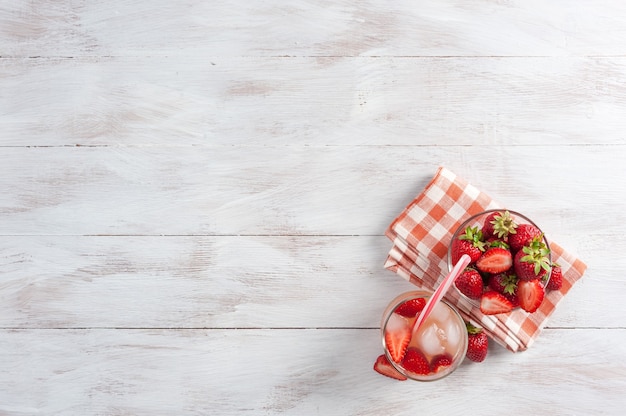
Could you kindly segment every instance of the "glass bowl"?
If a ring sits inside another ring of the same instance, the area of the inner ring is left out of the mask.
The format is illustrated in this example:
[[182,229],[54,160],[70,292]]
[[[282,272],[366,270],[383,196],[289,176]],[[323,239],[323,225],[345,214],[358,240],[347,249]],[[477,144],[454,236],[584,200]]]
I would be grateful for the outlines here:
[[[503,212],[508,211],[516,224],[529,224],[534,226],[541,231],[543,240],[549,252],[547,256],[549,265],[552,265],[552,260],[550,247],[545,235],[539,226],[526,216],[518,212],[505,209],[490,209],[473,215],[464,221],[454,232],[448,246],[447,257],[448,270],[451,271],[454,265],[452,258],[453,243],[463,234],[468,227],[478,227],[479,230],[482,230],[486,219],[489,215],[495,212]],[[476,307],[480,307],[480,299],[474,299],[469,297],[464,294],[453,284],[454,287],[460,296],[472,305]],[[539,279],[545,291],[545,289],[550,277],[551,272],[549,269],[544,278]],[[484,285],[483,286],[484,291],[488,289],[490,275],[480,272],[483,278]],[[514,305],[513,309],[519,309],[519,305]],[[474,265],[474,263],[470,263],[470,267]],[[512,253],[514,258],[515,253]]]

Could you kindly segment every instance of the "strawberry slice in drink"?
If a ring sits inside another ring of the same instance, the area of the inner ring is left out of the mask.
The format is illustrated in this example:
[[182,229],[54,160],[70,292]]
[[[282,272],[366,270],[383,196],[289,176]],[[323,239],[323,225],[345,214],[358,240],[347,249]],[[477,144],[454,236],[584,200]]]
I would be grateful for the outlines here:
[[430,365],[432,373],[436,373],[443,370],[448,367],[452,365],[453,359],[451,355],[447,354],[441,354],[434,357]]
[[408,318],[413,318],[417,316],[424,308],[426,304],[426,298],[415,298],[407,301],[400,305],[394,312]]
[[416,348],[409,348],[406,352],[406,354],[402,362],[403,368],[409,372],[418,375],[426,375],[431,372],[430,365],[428,361],[423,352]]
[[411,327],[408,319],[396,313],[392,313],[387,323],[384,337],[386,346],[390,354],[392,360],[397,363],[402,361],[411,338]]

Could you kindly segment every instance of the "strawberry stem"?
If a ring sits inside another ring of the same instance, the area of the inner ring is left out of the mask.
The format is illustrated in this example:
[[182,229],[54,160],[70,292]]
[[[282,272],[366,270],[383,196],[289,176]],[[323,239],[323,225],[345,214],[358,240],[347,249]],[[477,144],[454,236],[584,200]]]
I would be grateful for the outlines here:
[[466,322],[466,327],[469,334],[473,335],[481,333],[483,330],[482,328],[474,326],[470,322]]

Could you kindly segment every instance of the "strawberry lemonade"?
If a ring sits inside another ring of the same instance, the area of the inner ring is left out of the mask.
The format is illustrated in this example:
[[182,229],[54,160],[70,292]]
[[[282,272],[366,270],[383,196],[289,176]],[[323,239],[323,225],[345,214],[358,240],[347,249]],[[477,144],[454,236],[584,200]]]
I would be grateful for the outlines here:
[[463,360],[466,354],[468,343],[468,337],[465,322],[458,312],[445,301],[438,302],[430,314],[418,329],[414,327],[417,318],[424,308],[431,293],[423,291],[412,291],[401,294],[390,303],[383,314],[381,329],[385,354],[390,364],[404,376],[410,379],[422,381],[430,381],[442,378],[453,372]]

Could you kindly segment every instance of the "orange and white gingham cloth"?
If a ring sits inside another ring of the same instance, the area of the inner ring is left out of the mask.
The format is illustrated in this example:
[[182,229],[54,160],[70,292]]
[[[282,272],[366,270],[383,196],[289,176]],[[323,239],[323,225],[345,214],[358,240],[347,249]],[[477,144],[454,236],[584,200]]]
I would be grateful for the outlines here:
[[[431,291],[435,289],[448,271],[447,260],[447,249],[454,231],[470,216],[488,209],[498,209],[504,207],[476,188],[444,167],[440,167],[434,177],[426,187],[403,211],[391,224],[385,232],[386,236],[392,240],[393,244],[384,267],[395,272],[417,286]],[[459,295],[457,291],[453,289],[447,292],[445,299],[456,306],[465,319],[484,328],[487,333],[493,340],[514,352],[527,349],[538,335],[557,305],[586,270],[586,265],[548,238],[552,252],[552,260],[562,266],[563,284],[559,291],[547,291],[544,301],[536,312],[530,314],[518,308],[506,314],[486,315]]]

